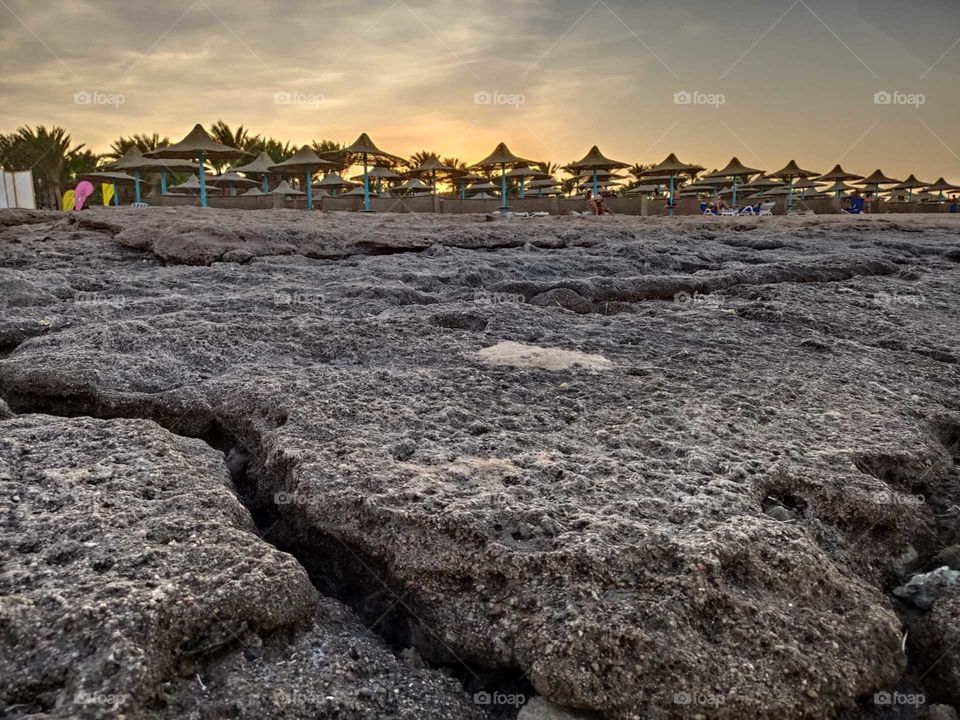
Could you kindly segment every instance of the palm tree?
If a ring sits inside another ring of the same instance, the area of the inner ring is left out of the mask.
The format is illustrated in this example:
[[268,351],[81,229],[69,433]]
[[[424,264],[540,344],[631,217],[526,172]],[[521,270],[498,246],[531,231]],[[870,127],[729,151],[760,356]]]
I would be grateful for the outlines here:
[[534,168],[553,177],[558,173],[560,169],[559,165],[548,161],[544,161],[542,162],[537,162],[532,165]]
[[97,156],[89,151],[83,151],[84,145],[73,146],[71,138],[64,128],[56,126],[49,129],[44,126],[33,128],[25,126],[5,138],[0,145],[4,162],[16,169],[29,169],[33,171],[36,196],[41,207],[59,208],[62,188],[71,178],[76,168],[84,168],[91,163],[95,165]]
[[[249,152],[251,147],[259,141],[259,135],[251,135],[249,129],[240,124],[235,130],[222,120],[218,121],[210,126],[209,133],[214,140],[224,145]],[[207,161],[220,173],[234,162],[211,159]]]
[[259,137],[247,147],[246,150],[257,155],[263,152],[267,152],[277,163],[283,162],[293,156],[297,152],[297,147],[290,142],[274,138],[263,138]]
[[314,140],[311,144],[312,149],[318,154],[322,155],[326,153],[332,153],[337,152],[343,149],[343,144],[330,140],[323,139],[325,140]]
[[443,158],[441,161],[444,164],[454,168],[457,170],[461,170],[465,171],[468,169],[468,165],[463,161],[458,158],[454,157]]
[[408,162],[411,168],[418,167],[429,160],[434,160],[439,161],[439,153],[424,150],[411,155]]
[[240,124],[235,130],[222,120],[219,120],[211,126],[209,130],[211,137],[216,141],[227,146],[247,151],[250,145],[251,145],[259,140],[259,135],[251,135],[249,129]]
[[120,137],[111,144],[109,152],[103,155],[104,158],[114,160],[118,159],[128,152],[131,148],[135,147],[144,153],[162,147],[170,145],[170,141],[169,137],[161,137],[156,132],[151,135],[142,134],[135,134],[129,137]]

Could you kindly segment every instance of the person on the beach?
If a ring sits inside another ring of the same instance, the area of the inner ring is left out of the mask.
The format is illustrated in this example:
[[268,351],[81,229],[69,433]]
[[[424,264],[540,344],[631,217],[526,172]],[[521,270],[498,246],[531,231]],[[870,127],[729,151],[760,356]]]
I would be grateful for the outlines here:
[[597,215],[602,215],[606,213],[606,209],[604,205],[602,196],[595,198],[591,190],[586,190],[586,198],[590,205],[592,214]]
[[950,203],[949,213],[958,213],[958,200],[957,195],[953,195],[950,199]]

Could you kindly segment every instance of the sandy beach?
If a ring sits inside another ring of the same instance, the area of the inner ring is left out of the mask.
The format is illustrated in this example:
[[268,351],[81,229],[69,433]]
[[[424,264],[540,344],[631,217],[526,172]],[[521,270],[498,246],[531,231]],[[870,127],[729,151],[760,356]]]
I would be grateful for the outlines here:
[[0,211],[0,459],[3,561],[0,654],[4,704],[29,717],[498,718],[829,718],[905,718],[899,698],[924,696],[924,712],[960,702],[960,585],[960,376],[960,227],[952,217],[679,218],[559,217],[487,221],[481,216],[379,215],[102,207],[81,213]]

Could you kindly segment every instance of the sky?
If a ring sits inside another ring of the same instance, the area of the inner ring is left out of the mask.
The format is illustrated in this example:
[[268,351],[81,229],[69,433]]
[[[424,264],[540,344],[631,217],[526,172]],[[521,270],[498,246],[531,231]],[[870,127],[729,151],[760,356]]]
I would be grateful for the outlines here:
[[80,142],[101,153],[120,135],[158,132],[177,142],[198,122],[208,126],[218,120],[300,144],[321,139],[350,143],[364,131],[385,151],[405,156],[424,149],[476,163],[503,141],[519,156],[564,164],[581,158],[596,143],[606,156],[629,163],[656,163],[670,153],[713,170],[736,156],[748,166],[775,172],[793,158],[804,168],[824,173],[840,162],[847,171],[867,174],[878,168],[900,180],[912,173],[929,183],[941,176],[960,185],[960,1],[956,0],[473,0],[137,0],[0,0],[0,133],[28,124],[63,125]]

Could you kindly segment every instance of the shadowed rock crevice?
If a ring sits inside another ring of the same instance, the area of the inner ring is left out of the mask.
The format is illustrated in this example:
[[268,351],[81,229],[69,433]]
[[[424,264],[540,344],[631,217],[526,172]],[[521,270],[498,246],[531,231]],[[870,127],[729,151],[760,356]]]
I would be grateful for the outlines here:
[[[515,717],[521,705],[483,707],[482,694],[530,698],[536,694],[525,672],[515,667],[486,667],[476,662],[465,662],[430,628],[419,621],[407,593],[392,589],[402,587],[381,559],[369,555],[361,548],[297,523],[297,497],[275,489],[288,485],[285,479],[272,477],[257,455],[205,408],[193,407],[177,417],[162,409],[131,416],[118,414],[118,409],[81,396],[63,397],[9,393],[6,400],[12,413],[20,415],[41,414],[67,418],[94,417],[100,419],[148,419],[156,422],[175,435],[198,439],[220,452],[237,498],[249,512],[260,538],[274,547],[295,557],[321,595],[338,600],[355,612],[366,629],[389,647],[400,660],[414,668],[437,670],[460,681],[466,695],[480,697],[480,708],[493,720],[508,720]],[[250,628],[237,626],[180,649],[191,674],[197,673],[226,654],[245,647],[243,638]],[[276,427],[276,418],[267,418],[265,426]]]

